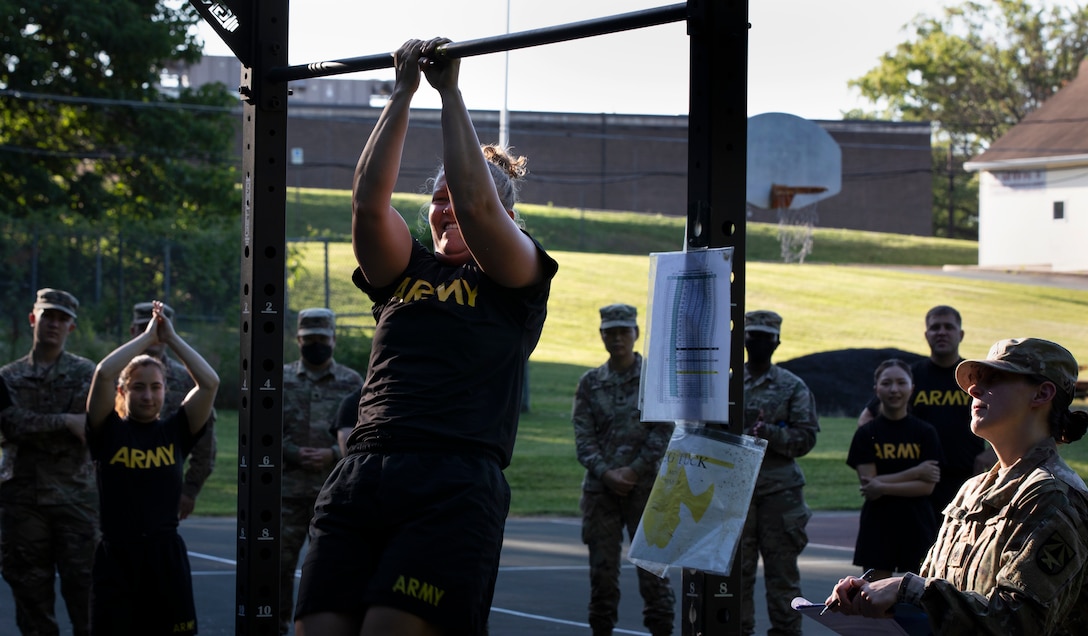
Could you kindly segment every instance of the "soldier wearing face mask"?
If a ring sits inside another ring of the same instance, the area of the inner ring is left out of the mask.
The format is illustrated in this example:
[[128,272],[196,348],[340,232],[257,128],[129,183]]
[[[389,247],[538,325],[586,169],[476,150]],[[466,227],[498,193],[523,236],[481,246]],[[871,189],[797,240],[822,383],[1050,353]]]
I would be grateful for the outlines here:
[[804,475],[794,459],[806,454],[814,447],[819,427],[814,398],[805,383],[797,376],[770,362],[780,342],[782,317],[773,311],[759,310],[745,314],[744,337],[747,360],[744,370],[744,433],[766,439],[768,444],[757,480],[742,537],[739,556],[742,570],[742,634],[751,635],[755,630],[754,589],[759,557],[763,559],[768,615],[773,628],[769,633],[800,636],[802,616],[791,608],[791,599],[802,595],[797,559],[807,542],[806,524],[812,515],[803,498]]
[[280,633],[286,634],[292,621],[295,572],[300,551],[306,538],[316,497],[334,465],[342,456],[337,440],[330,428],[344,395],[353,392],[357,394],[363,383],[360,374],[332,359],[336,341],[334,312],[325,308],[308,308],[299,312],[297,335],[300,359],[284,365],[283,400],[283,456],[284,466],[281,485],[281,583]]

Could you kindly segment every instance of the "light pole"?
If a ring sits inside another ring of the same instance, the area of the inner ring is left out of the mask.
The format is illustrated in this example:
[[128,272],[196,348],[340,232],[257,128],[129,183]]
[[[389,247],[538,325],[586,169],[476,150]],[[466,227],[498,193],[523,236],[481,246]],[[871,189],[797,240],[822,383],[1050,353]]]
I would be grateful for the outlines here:
[[[509,145],[509,128],[508,123],[509,119],[508,102],[509,62],[509,50],[504,52],[504,63],[503,104],[500,111],[499,124],[499,145],[505,148]],[[510,34],[510,0],[506,0],[506,34]]]

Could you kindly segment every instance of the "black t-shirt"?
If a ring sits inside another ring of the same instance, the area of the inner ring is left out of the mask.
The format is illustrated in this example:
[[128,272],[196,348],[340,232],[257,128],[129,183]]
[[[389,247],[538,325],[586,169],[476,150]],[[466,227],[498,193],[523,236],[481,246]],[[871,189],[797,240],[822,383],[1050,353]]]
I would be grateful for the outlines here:
[[[855,555],[855,564],[883,569],[917,569],[929,546],[934,542],[939,524],[928,497],[908,497],[888,495],[863,503]],[[929,460],[943,461],[942,447],[934,426],[910,414],[900,420],[890,420],[879,414],[875,419],[855,430],[848,454],[847,464],[856,469],[859,465],[874,464],[878,476],[901,472]]]
[[[934,509],[939,514],[955,495],[963,483],[974,474],[974,459],[985,449],[985,442],[971,431],[970,395],[960,388],[955,378],[955,369],[959,362],[949,367],[938,366],[928,357],[911,365],[914,387],[909,406],[911,413],[931,424],[936,429],[946,459],[941,464],[942,477],[929,498]],[[871,414],[876,412],[878,403],[874,399],[869,406]]]
[[915,386],[910,405],[911,413],[934,426],[940,439],[946,462],[942,466],[966,477],[972,475],[975,457],[982,452],[985,446],[984,441],[971,432],[971,397],[956,382],[955,371],[957,364],[950,367],[940,367],[927,357],[912,366]]
[[[984,450],[985,442],[971,431],[970,395],[960,388],[954,375],[957,363],[949,367],[938,366],[928,357],[911,365],[914,387],[909,406],[910,413],[935,426],[947,460],[942,465],[942,470],[961,482],[973,475],[974,458]],[[878,411],[879,402],[874,397],[866,407],[874,417]]]
[[474,262],[452,267],[441,263],[416,240],[407,270],[385,289],[372,289],[357,268],[352,281],[371,298],[376,322],[369,367],[362,392],[357,426],[349,439],[349,446],[366,450],[425,452],[431,451],[481,453],[495,457],[502,467],[508,466],[513,449],[520,410],[526,360],[538,342],[545,319],[551,280],[558,266],[537,244],[544,261],[545,279],[539,284],[522,290],[503,287],[486,276]]
[[943,449],[934,426],[918,417],[909,414],[899,420],[890,420],[881,415],[856,430],[851,443],[846,463],[853,468],[866,464],[874,464],[878,475],[885,475],[901,472],[929,460],[943,461]]
[[350,429],[354,428],[358,421],[359,404],[361,393],[361,389],[345,396],[338,408],[337,412],[329,430],[335,437],[340,429],[346,428]]
[[181,494],[184,461],[203,432],[195,436],[191,434],[183,406],[166,420],[158,419],[150,423],[140,423],[121,419],[114,410],[98,430],[88,427],[88,445],[97,469],[102,531],[106,538],[114,541],[128,537],[152,536],[175,531],[178,524],[178,506]]

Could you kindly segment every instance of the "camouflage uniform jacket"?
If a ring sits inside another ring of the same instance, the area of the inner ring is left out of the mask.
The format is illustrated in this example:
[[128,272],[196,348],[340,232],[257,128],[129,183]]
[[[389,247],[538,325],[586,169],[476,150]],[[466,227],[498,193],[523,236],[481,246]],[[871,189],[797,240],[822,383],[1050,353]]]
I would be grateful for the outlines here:
[[754,496],[761,496],[804,485],[804,475],[794,459],[808,453],[815,445],[819,427],[815,401],[809,389],[801,379],[792,373],[775,365],[759,377],[752,377],[745,364],[744,379],[744,432],[750,435],[761,410],[765,425],[771,425],[765,434],[768,444],[754,491]]
[[63,351],[57,361],[49,367],[36,366],[29,355],[0,368],[13,402],[0,416],[0,429],[6,462],[11,462],[12,477],[0,484],[0,502],[27,505],[56,505],[83,504],[97,507],[97,492],[94,469],[87,446],[69,431],[60,414],[85,413],[88,390],[95,364],[88,359]]
[[627,370],[620,374],[613,372],[608,363],[584,373],[580,378],[573,404],[572,415],[578,460],[587,469],[582,488],[588,492],[603,492],[607,490],[600,478],[608,469],[629,466],[639,475],[639,487],[651,488],[661,460],[668,446],[673,427],[672,423],[644,423],[640,420],[639,399],[640,378],[643,361],[641,355],[636,353],[636,362]]
[[317,373],[309,373],[300,359],[284,366],[283,405],[283,453],[284,469],[281,486],[282,496],[311,497],[317,495],[329,471],[315,472],[304,470],[300,464],[299,447],[332,448],[336,460],[341,457],[338,442],[330,427],[335,420],[338,408],[345,395],[359,390],[363,380],[357,372],[334,361],[325,369]]
[[1002,476],[998,466],[966,482],[948,508],[939,536],[922,566],[920,575],[930,578],[908,577],[921,594],[921,603],[936,634],[1084,634],[1088,619],[1088,489],[1082,479],[1059,457],[1054,441],[1050,438],[1027,453]]
[[[194,499],[197,497],[203,485],[214,469],[217,449],[214,428],[217,417],[216,412],[213,408],[206,422],[204,431],[188,457],[188,466],[184,476],[182,493]],[[161,412],[164,419],[177,411],[184,399],[195,385],[185,365],[164,354],[160,359],[166,367],[166,394]]]

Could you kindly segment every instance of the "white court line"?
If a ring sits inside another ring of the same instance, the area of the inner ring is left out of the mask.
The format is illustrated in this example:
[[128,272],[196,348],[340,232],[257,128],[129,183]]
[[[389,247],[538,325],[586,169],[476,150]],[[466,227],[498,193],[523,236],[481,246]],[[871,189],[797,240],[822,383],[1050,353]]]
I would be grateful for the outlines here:
[[235,566],[237,565],[235,560],[199,553],[188,551],[187,556],[204,559],[219,563]]
[[[557,624],[590,628],[589,624],[510,610],[492,606],[491,611],[518,617]],[[588,566],[546,566],[542,567],[523,567],[501,568],[510,571],[553,570],[574,569],[585,570]],[[188,556],[195,558],[200,558],[223,564],[236,565],[236,561],[220,557],[189,551]],[[628,630],[619,628],[615,628],[612,633],[619,634],[627,634],[639,636],[646,636],[646,632]],[[192,576],[235,574],[231,571],[219,571],[201,572],[193,571]],[[636,567],[632,565],[623,568]],[[300,573],[296,571],[296,578]]]
[[[584,623],[562,619],[557,619],[538,615],[492,607],[491,611],[518,617],[542,621],[556,624],[580,627],[590,629],[589,623]],[[619,628],[615,628],[612,630],[614,634],[628,634],[632,635],[645,636],[647,632],[629,630]]]
[[[507,572],[548,571],[581,571],[588,570],[588,565],[570,565],[566,566],[500,566],[499,572]],[[238,565],[235,560],[189,551],[189,557],[204,559],[218,563],[234,566]],[[809,544],[808,547],[853,553],[853,548],[821,544]],[[801,556],[800,561],[819,561],[819,559]],[[637,567],[632,564],[623,564],[621,569],[633,569]],[[298,577],[299,571],[295,571]]]

